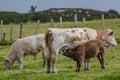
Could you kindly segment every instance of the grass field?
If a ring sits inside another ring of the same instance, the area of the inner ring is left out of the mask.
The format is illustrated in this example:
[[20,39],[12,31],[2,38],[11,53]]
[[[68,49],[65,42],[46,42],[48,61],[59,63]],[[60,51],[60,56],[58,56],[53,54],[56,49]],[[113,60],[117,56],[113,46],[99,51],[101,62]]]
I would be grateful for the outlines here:
[[[97,58],[95,58],[91,59],[91,70],[89,71],[84,71],[84,64],[82,67],[81,72],[76,73],[75,71],[76,67],[76,63],[72,60],[64,56],[60,55],[59,56],[57,61],[57,65],[58,73],[51,73],[47,74],[46,71],[46,67],[44,68],[42,68],[42,60],[41,53],[37,55],[37,59],[35,61],[33,56],[26,56],[24,60],[24,69],[20,71],[18,70],[17,69],[18,64],[16,61],[11,70],[5,70],[3,61],[8,52],[10,48],[10,46],[0,46],[0,80],[120,80],[120,19],[111,19],[109,20],[105,20],[105,29],[110,28],[112,28],[114,32],[118,45],[115,47],[109,47],[105,48],[105,53],[106,51],[105,57],[105,61],[106,69],[104,70],[101,69],[98,61]],[[25,23],[23,29],[23,37],[31,35],[33,35],[36,24],[34,23]],[[86,22],[86,27],[88,27],[96,29],[102,29],[102,21],[100,20],[93,20],[95,21],[90,21]],[[13,24],[13,39],[16,40],[19,36],[19,25]],[[50,23],[41,23],[39,29],[38,33],[44,33],[46,29],[50,26]],[[4,30],[6,33],[6,40],[9,41],[9,25],[4,25]],[[74,27],[74,23],[72,22],[64,22],[63,25],[64,27],[62,28]],[[82,22],[80,22],[78,24],[80,28],[82,26]],[[60,23],[55,23],[59,28],[60,24]]]

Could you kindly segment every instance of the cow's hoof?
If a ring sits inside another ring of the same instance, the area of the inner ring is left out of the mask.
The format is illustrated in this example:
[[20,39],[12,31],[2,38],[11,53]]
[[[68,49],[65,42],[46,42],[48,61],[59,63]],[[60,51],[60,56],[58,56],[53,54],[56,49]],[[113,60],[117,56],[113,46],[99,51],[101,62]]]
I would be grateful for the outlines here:
[[50,73],[50,71],[47,71],[47,73]]
[[100,67],[103,69],[105,69],[105,67]]
[[91,69],[84,69],[84,71],[89,71]]

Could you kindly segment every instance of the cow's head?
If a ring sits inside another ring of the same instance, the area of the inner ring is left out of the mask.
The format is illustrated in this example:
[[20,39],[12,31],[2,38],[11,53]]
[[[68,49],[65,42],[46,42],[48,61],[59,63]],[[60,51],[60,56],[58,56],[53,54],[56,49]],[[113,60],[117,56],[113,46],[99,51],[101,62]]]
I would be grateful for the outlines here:
[[10,63],[9,58],[5,58],[4,63],[6,69],[9,70],[11,67]]
[[116,40],[115,39],[113,31],[111,29],[107,29],[107,32],[102,36],[102,40],[103,40],[105,46],[109,47],[110,46],[116,46],[117,44]]
[[61,54],[65,55],[70,54],[68,53],[72,50],[67,46],[62,47],[59,51]]

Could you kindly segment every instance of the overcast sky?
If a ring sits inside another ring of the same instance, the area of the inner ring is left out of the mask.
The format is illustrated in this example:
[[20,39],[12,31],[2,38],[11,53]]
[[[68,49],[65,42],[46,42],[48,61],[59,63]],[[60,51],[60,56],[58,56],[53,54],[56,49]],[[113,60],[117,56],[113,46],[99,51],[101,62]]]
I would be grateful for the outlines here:
[[98,10],[107,11],[111,9],[113,9],[119,12],[120,14],[120,0],[0,0],[0,11],[13,11],[21,13],[27,13],[29,10],[31,5],[37,6],[37,9],[35,10],[40,11],[45,9],[54,8],[78,8],[93,9]]

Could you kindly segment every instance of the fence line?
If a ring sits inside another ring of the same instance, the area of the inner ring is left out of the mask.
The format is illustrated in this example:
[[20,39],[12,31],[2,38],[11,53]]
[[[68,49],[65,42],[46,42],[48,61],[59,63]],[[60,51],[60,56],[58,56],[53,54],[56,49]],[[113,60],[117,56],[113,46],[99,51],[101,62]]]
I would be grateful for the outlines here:
[[[1,41],[5,41],[6,37],[5,39],[6,36],[6,33],[4,32],[2,28],[3,28],[3,20],[1,20],[0,25],[0,35]],[[23,22],[20,22],[20,27],[19,34],[19,38],[22,38],[23,30]],[[40,20],[38,20],[36,24],[36,26],[34,30],[34,34],[37,34],[39,28],[40,22]],[[10,23],[10,41],[14,40],[13,39],[12,36],[13,30],[12,23]],[[75,27],[79,27],[78,26],[77,14],[74,15]],[[102,29],[104,30],[105,25],[104,20],[104,15],[103,14],[101,15],[102,21]],[[86,20],[84,17],[82,20],[82,26],[85,27],[86,27]],[[53,28],[55,27],[53,19],[51,19],[51,23],[50,27]],[[62,22],[62,17],[60,17],[60,28],[62,28],[63,24],[62,25],[63,20]]]

